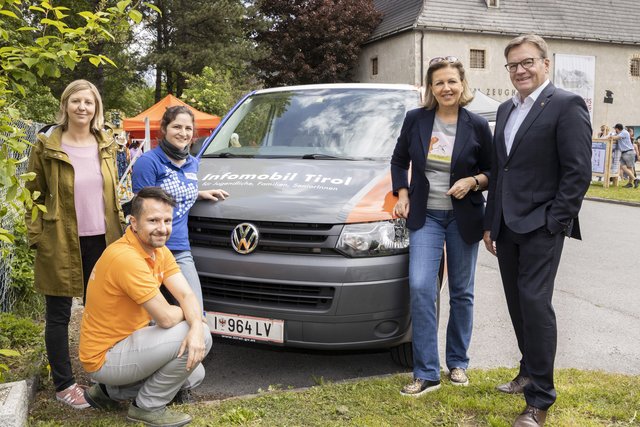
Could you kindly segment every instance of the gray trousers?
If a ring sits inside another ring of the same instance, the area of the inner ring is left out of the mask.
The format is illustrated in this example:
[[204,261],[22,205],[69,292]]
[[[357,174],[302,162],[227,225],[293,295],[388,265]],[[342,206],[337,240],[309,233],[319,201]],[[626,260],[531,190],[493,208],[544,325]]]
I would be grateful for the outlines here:
[[[190,389],[199,385],[204,380],[205,370],[201,363],[188,372],[186,368],[188,350],[179,359],[177,355],[181,344],[189,331],[189,325],[184,321],[166,330],[158,326],[149,326],[138,330],[117,344],[107,352],[105,363],[99,370],[90,374],[93,380],[106,385],[109,396],[115,400],[130,400],[135,398],[138,406],[147,410],[156,410],[164,407],[172,400],[180,389]],[[207,355],[211,348],[212,341],[209,329],[205,324],[204,331]]]

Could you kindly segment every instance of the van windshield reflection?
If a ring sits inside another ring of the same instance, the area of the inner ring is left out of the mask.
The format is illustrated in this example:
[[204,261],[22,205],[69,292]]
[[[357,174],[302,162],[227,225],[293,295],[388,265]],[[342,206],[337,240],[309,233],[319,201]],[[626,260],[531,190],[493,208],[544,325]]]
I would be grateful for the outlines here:
[[390,89],[333,88],[260,93],[247,98],[231,115],[203,153],[203,157],[292,157],[322,160],[341,159],[355,160],[366,159],[385,159],[391,157],[406,111],[419,106],[419,94],[417,90]]

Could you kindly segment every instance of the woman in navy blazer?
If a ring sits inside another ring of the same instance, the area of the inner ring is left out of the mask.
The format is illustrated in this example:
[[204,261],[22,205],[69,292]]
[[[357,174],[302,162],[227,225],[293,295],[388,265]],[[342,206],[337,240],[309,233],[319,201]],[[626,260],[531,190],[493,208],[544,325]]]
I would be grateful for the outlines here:
[[394,209],[394,215],[405,219],[410,232],[410,251],[409,274],[413,336],[414,380],[402,389],[402,395],[417,396],[440,387],[440,369],[437,332],[438,326],[436,304],[438,292],[438,273],[444,246],[446,253],[450,299],[450,314],[447,329],[446,360],[452,384],[467,385],[468,349],[472,332],[475,265],[477,259],[478,245],[483,233],[484,201],[482,191],[488,184],[491,156],[492,135],[487,120],[463,108],[473,99],[461,62],[456,57],[439,57],[431,60],[426,76],[427,88],[424,107],[407,112],[391,161],[391,170],[394,194],[399,197]]

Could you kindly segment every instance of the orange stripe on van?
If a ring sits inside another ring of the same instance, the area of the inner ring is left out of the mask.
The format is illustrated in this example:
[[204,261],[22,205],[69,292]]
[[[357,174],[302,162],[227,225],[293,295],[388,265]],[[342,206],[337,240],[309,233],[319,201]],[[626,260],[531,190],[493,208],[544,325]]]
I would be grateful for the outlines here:
[[368,222],[393,219],[392,211],[398,198],[392,194],[392,188],[391,175],[389,171],[368,193],[366,193],[349,214],[346,221],[348,223]]

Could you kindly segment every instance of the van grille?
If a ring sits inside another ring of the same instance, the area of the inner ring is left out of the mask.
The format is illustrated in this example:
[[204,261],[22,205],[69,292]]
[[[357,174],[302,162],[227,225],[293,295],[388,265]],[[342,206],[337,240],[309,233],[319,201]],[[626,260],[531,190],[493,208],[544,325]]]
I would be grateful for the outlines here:
[[[308,254],[334,256],[341,256],[334,250],[343,225],[285,222],[249,221],[258,228],[260,237],[256,252],[271,252],[297,254]],[[246,221],[241,220],[206,218],[208,217],[189,216],[189,236],[192,247],[212,247],[225,248],[233,252],[231,244],[231,232],[239,224]]]
[[218,302],[254,304],[264,307],[283,308],[301,308],[314,310],[328,310],[331,306],[336,288],[330,287],[274,283],[256,282],[200,276],[204,300],[209,299]]

